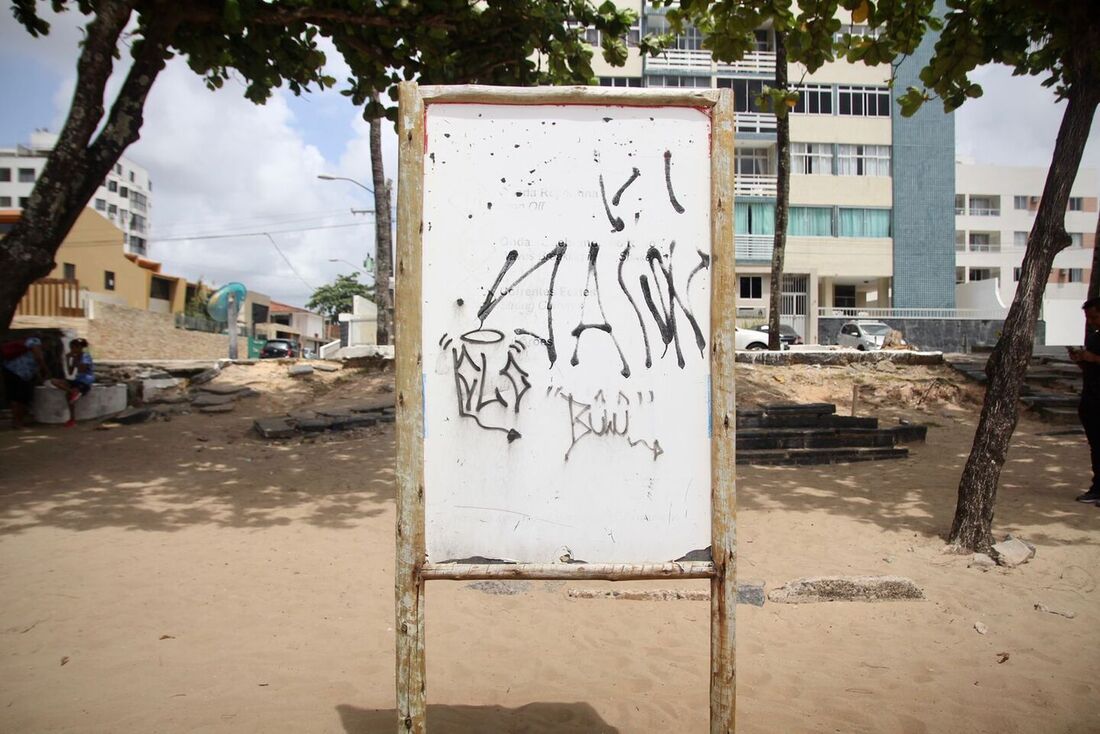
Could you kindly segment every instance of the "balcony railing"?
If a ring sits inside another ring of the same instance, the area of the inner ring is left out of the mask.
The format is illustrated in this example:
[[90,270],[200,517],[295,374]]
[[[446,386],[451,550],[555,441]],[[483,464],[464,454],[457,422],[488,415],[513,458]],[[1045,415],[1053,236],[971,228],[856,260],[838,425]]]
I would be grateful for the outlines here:
[[748,261],[754,261],[771,262],[774,243],[773,235],[734,234],[735,248],[735,258],[737,262]]
[[776,118],[773,114],[746,112],[746,113],[739,112],[735,114],[735,123],[737,132],[746,133],[776,133]]
[[759,196],[774,197],[777,193],[777,177],[773,175],[736,175],[734,181],[734,196]]
[[734,62],[717,64],[718,73],[757,73],[774,75],[776,64],[776,53],[771,51],[755,51],[747,53],[743,59]]
[[978,207],[970,206],[968,213],[971,216],[1000,216],[1000,208],[994,208]]
[[876,319],[974,319],[995,320],[1004,318],[1008,310],[991,309],[916,308],[868,308],[818,307],[818,317]]
[[1000,243],[970,243],[969,248],[969,252],[997,253],[1001,251]]
[[703,50],[669,49],[659,56],[647,58],[645,63],[648,70],[703,70],[710,71],[713,67],[711,52]]

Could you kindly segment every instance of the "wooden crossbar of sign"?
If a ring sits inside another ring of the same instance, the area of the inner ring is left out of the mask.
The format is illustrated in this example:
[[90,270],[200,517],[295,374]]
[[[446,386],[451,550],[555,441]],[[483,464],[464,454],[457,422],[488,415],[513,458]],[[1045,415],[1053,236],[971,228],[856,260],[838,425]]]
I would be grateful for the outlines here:
[[563,88],[422,87],[409,82],[400,86],[396,349],[397,452],[396,659],[398,732],[426,731],[425,584],[428,580],[519,579],[610,580],[707,578],[711,581],[710,732],[734,731],[736,562],[734,341],[736,312],[733,234],[733,111],[730,90]]

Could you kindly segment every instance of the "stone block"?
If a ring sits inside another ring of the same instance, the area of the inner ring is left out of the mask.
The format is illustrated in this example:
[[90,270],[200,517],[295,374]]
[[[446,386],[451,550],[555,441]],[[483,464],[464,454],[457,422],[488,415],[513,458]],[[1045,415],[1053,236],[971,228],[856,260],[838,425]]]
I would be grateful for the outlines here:
[[[76,403],[75,416],[78,421],[102,418],[125,410],[127,406],[127,387],[123,384],[107,385],[95,384],[88,393]],[[33,418],[37,422],[47,424],[62,424],[70,420],[67,398],[67,391],[48,386],[39,386],[35,388],[32,409]]]
[[235,395],[249,389],[245,386],[228,383],[207,383],[197,388],[201,391],[218,395]]
[[738,583],[737,592],[737,604],[746,604],[760,607],[764,605],[765,599],[765,583],[761,581],[744,581]]
[[199,407],[199,412],[208,414],[233,412],[235,405],[231,402],[229,403],[203,406]]
[[349,403],[343,407],[350,411],[358,413],[371,412],[383,410],[388,408],[393,409],[395,405],[395,396],[392,394],[386,394]]
[[221,395],[210,393],[200,393],[192,400],[192,404],[196,407],[204,407],[229,404],[235,400],[234,395]]
[[105,422],[127,425],[141,423],[151,419],[154,415],[154,412],[146,408],[128,408],[113,416]]
[[288,374],[293,377],[308,376],[314,374],[314,368],[309,365],[291,365],[288,371]]
[[992,546],[992,555],[998,565],[1012,568],[1027,562],[1035,555],[1035,549],[1024,542],[1011,536],[1005,540]]
[[782,603],[807,603],[837,601],[866,601],[871,602],[901,600],[919,600],[924,598],[923,592],[912,580],[897,576],[832,576],[806,578],[792,581],[768,593],[768,599],[773,602]]
[[221,370],[217,367],[204,370],[190,378],[190,384],[193,386],[201,385],[209,382],[219,375]]
[[335,430],[345,430],[354,428],[375,426],[379,419],[371,415],[359,414],[354,414],[349,416],[335,417],[332,420],[331,427]]
[[141,398],[145,403],[168,402],[179,402],[182,397],[182,389],[183,380],[170,377],[146,378],[141,381]]
[[341,366],[325,362],[314,362],[312,365],[315,370],[326,372],[335,372],[343,368]]
[[281,416],[257,418],[254,421],[254,429],[261,437],[269,439],[276,439],[294,437],[297,433],[296,427],[285,417]]
[[327,430],[332,426],[332,419],[323,417],[307,417],[296,420],[298,429],[307,432],[315,432]]

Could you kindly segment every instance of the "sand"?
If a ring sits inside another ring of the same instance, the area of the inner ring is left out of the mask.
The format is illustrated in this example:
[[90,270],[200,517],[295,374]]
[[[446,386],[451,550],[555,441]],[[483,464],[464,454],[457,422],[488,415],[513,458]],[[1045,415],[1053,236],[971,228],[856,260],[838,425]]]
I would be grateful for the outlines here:
[[[0,433],[0,732],[393,732],[394,435],[390,425],[306,442],[266,443],[249,436],[250,416],[379,389],[380,378],[355,373],[319,376],[307,384],[288,380],[271,364],[223,375],[273,391],[223,416],[192,415],[108,431],[50,428]],[[1100,732],[1100,596],[1100,508],[1074,503],[1088,464],[1084,437],[1043,435],[1053,427],[1025,418],[1017,431],[1001,485],[994,532],[1018,534],[1039,547],[1034,560],[1015,570],[967,568],[967,558],[942,553],[960,471],[974,428],[978,392],[941,368],[908,368],[889,373],[842,368],[739,371],[742,404],[782,397],[849,402],[853,383],[865,382],[867,410],[891,420],[901,415],[932,422],[928,442],[904,461],[811,468],[739,468],[739,574],[775,587],[793,578],[825,574],[898,574],[922,586],[926,601],[738,607],[738,719],[740,732]],[[428,717],[435,732],[701,732],[707,730],[709,605],[704,601],[638,601],[567,598],[575,583],[519,582],[500,595],[464,583],[430,582],[427,594]],[[643,588],[705,589],[705,582],[637,582]],[[1074,619],[1033,609],[1036,603],[1075,614]]]

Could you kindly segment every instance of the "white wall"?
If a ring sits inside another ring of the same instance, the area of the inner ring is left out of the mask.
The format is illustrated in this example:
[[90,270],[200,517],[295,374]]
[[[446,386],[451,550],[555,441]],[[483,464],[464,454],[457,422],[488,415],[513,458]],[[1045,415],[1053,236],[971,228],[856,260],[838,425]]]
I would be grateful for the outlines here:
[[1046,344],[1051,346],[1082,345],[1084,340],[1084,332],[1085,326],[1084,313],[1081,307],[1082,301],[1063,299],[1046,299],[1043,304],[1043,315],[1046,331]]

